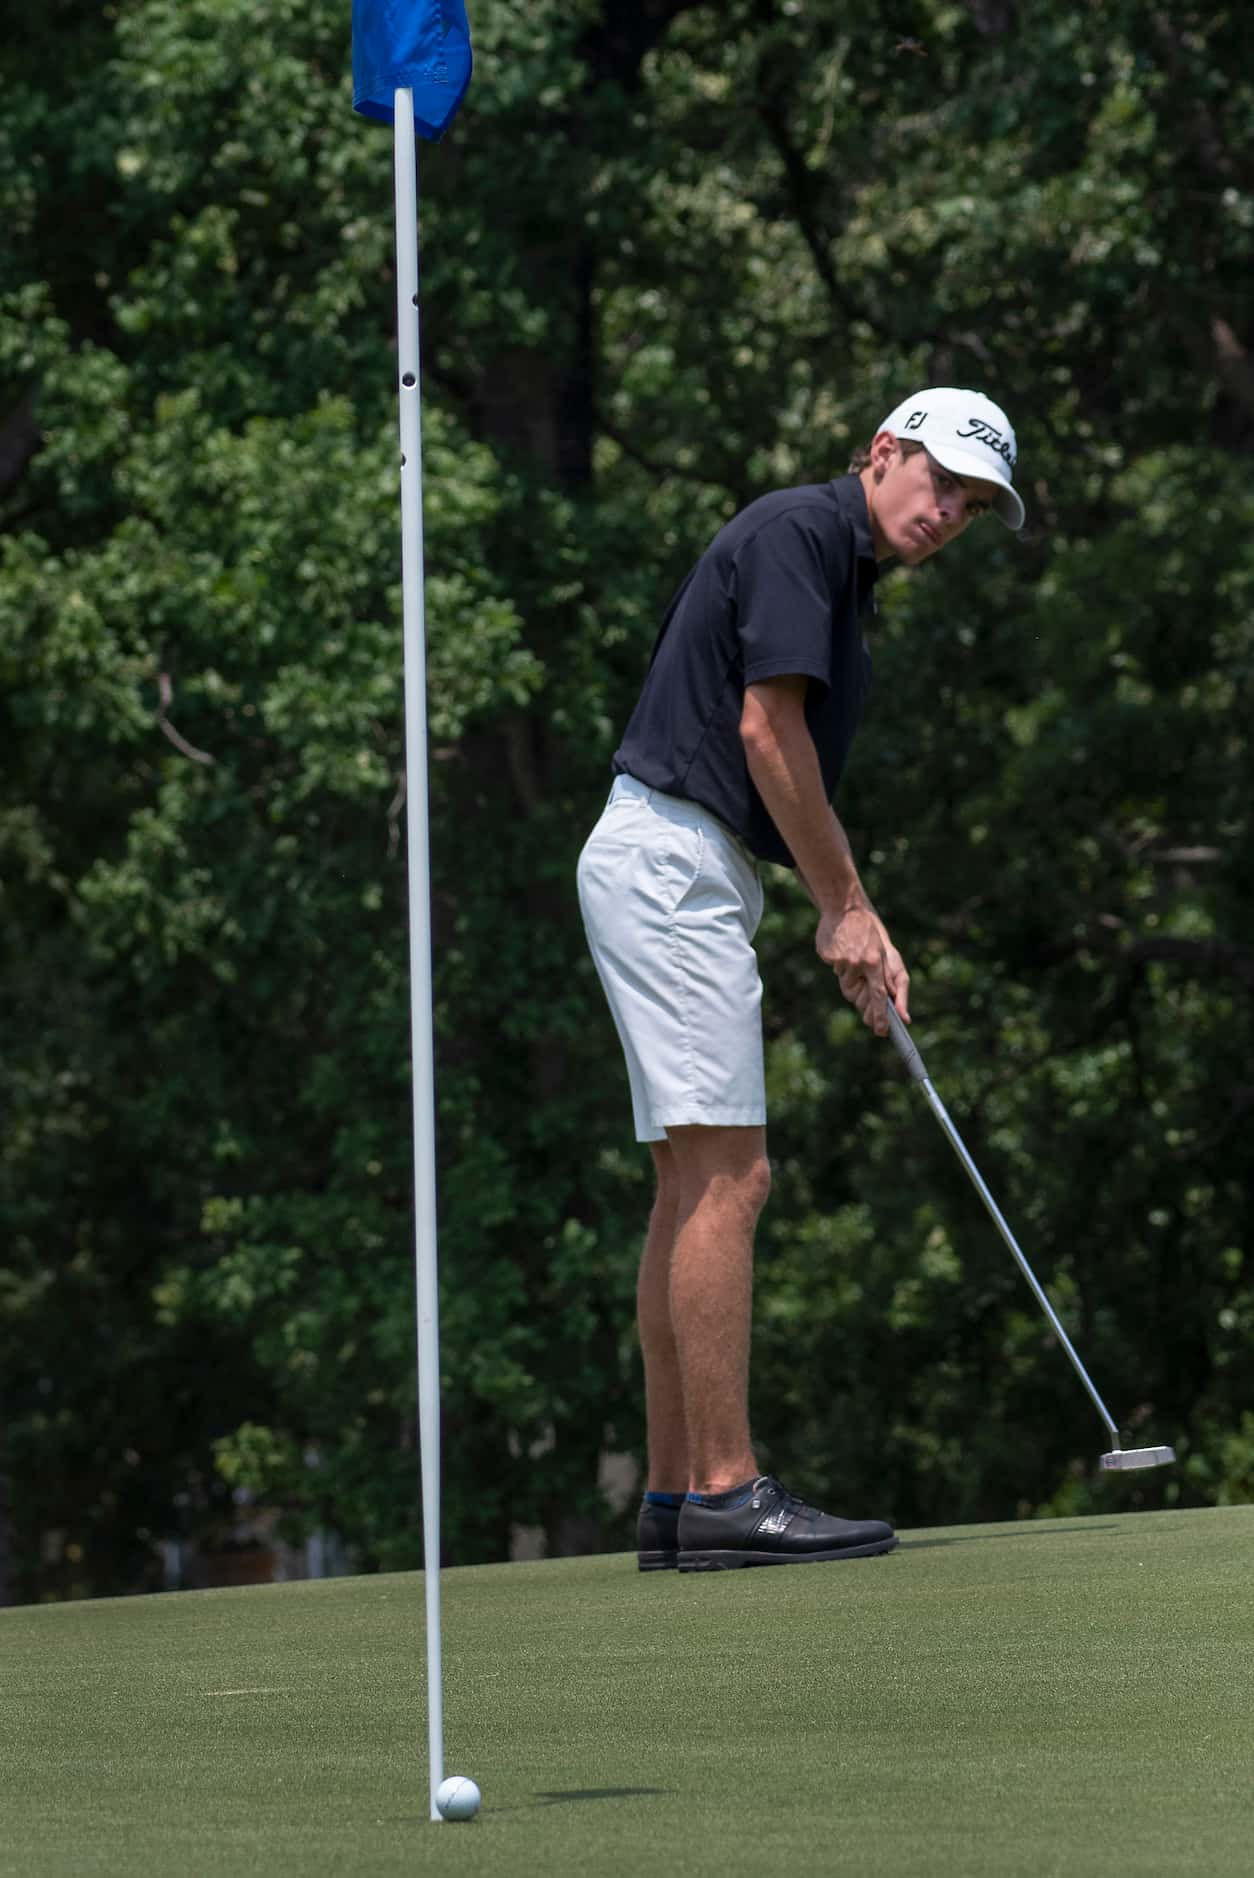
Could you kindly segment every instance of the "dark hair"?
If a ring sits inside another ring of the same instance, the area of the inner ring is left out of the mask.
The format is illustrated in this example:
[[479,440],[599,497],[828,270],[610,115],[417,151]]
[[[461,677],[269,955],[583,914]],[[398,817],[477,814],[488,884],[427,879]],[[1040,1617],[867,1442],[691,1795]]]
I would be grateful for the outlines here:
[[[871,445],[869,443],[854,452],[849,464],[848,473],[859,473],[871,464]],[[924,445],[916,441],[905,439],[898,439],[899,447],[903,457],[908,457],[924,449]]]

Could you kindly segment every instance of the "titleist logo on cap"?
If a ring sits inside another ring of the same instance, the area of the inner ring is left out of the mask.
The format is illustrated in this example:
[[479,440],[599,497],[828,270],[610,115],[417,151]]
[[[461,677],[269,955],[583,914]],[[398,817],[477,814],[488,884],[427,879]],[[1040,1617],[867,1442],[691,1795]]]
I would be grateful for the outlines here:
[[[1002,458],[1013,471],[1016,464],[1016,452],[1010,441],[993,425],[984,419],[972,416],[963,420],[962,426],[955,428],[952,434],[957,438],[977,440]],[[903,431],[921,430],[929,414],[925,407],[913,411],[904,423]]]

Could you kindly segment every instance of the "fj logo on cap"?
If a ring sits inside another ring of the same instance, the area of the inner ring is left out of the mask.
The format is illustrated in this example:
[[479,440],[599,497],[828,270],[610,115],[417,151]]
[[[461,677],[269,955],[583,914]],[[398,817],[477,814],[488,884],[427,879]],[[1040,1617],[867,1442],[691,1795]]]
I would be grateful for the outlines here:
[[908,431],[920,429],[926,420],[927,414],[926,410],[915,410],[905,422],[903,429]]
[[966,420],[967,428],[956,430],[955,435],[961,438],[973,437],[1001,456],[1013,471],[1016,461],[1016,453],[1008,440],[993,426],[983,419],[972,417]]

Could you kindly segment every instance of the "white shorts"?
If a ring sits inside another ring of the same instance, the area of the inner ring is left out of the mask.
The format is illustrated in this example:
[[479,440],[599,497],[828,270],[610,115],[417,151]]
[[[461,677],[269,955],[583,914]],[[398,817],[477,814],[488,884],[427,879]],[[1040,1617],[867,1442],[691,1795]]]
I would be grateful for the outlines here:
[[762,914],[763,892],[756,862],[747,847],[708,810],[650,788],[632,777],[620,776],[578,862],[578,889],[588,940],[626,1057],[637,1140],[661,1141],[673,1125],[762,1126],[766,1119],[760,1008],[762,988],[752,941]]

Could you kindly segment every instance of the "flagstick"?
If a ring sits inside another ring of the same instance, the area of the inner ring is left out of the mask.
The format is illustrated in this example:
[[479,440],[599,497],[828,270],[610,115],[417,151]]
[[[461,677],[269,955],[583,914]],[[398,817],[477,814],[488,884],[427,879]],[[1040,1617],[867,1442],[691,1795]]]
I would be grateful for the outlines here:
[[405,723],[414,1149],[418,1388],[425,1580],[430,1819],[440,1820],[434,1797],[444,1777],[440,1581],[440,1427],[434,1081],[430,901],[425,619],[423,561],[416,149],[412,89],[395,90],[394,132],[401,482]]

